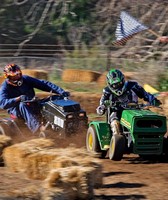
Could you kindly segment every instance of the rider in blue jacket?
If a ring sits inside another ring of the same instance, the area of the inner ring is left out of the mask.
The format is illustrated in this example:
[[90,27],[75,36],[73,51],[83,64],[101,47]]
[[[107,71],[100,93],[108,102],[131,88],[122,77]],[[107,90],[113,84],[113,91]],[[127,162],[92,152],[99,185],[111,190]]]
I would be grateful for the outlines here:
[[0,88],[0,108],[3,109],[7,109],[8,113],[17,117],[17,118],[21,118],[25,120],[25,122],[32,133],[34,133],[41,128],[41,123],[37,115],[38,111],[37,107],[35,108],[24,103],[23,101],[32,99],[35,95],[35,93],[34,89],[36,88],[43,91],[50,92],[58,94],[60,94],[65,97],[69,97],[69,92],[64,91],[63,89],[56,85],[48,81],[44,80],[37,79],[26,75],[22,75],[22,72],[19,66],[15,64],[10,64],[5,66],[4,70],[4,74],[5,80],[2,84]]
[[[106,109],[105,100],[109,100],[114,103],[117,102],[121,102],[126,104],[129,103],[138,103],[138,98],[143,99],[143,100],[149,102],[151,105],[158,106],[162,103],[155,97],[155,96],[145,91],[143,87],[140,86],[137,82],[133,81],[125,81],[124,75],[123,74],[120,70],[116,69],[111,69],[108,73],[106,77],[107,85],[108,86],[103,89],[103,92],[100,100],[100,104],[96,110],[99,115],[103,115],[105,113]],[[112,112],[109,118],[109,123],[111,127],[113,134],[121,134],[122,130],[121,131],[120,121],[122,110],[118,110],[120,111]]]

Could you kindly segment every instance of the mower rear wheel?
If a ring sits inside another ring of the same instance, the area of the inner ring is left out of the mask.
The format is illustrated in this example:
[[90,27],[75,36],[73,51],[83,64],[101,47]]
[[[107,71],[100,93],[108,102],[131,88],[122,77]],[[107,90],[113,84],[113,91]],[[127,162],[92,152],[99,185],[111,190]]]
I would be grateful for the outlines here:
[[94,127],[94,126],[91,125],[88,129],[86,137],[86,147],[89,152],[97,154],[97,156],[101,158],[105,158],[107,153],[107,151],[105,150],[101,150],[97,135],[96,131]]
[[109,157],[111,160],[120,161],[122,159],[125,149],[125,137],[122,135],[121,135],[115,134],[117,135],[113,135],[111,139],[109,151]]

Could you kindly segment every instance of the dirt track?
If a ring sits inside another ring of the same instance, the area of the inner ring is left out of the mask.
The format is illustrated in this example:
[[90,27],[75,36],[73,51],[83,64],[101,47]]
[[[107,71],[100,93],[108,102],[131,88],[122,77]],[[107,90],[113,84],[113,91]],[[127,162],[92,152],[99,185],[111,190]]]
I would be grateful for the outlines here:
[[[103,160],[102,159],[104,176],[103,180],[104,184],[102,188],[95,189],[95,199],[98,200],[127,199],[146,199],[153,200],[164,199],[166,200],[168,195],[167,185],[168,177],[167,171],[168,163],[159,162],[145,161],[139,160],[139,158],[133,155],[128,156],[124,156],[123,160],[119,162],[112,161],[107,158]],[[20,190],[24,190],[24,188],[34,187],[34,191],[36,191],[37,186],[42,183],[39,181],[29,180],[22,174],[12,173],[8,171],[5,167],[0,167],[0,200],[7,199],[1,197],[5,196],[9,198],[13,196],[13,191]],[[30,199],[38,199],[37,194],[32,194]],[[18,198],[10,198],[13,199],[24,199],[23,198]]]
[[[132,154],[130,155],[124,155],[123,161],[112,161],[107,158],[102,160],[104,177],[103,180],[104,184],[102,188],[95,189],[95,200],[100,200],[125,199],[143,199],[156,200],[160,199],[164,200],[168,199],[168,188],[167,190],[168,175],[167,171],[168,167],[168,162],[161,160],[142,160],[137,156]],[[23,174],[14,174],[8,171],[6,167],[2,166],[0,168],[0,200],[4,200],[23,199],[18,197],[14,199],[12,191],[15,190],[22,190],[26,187],[33,187],[35,191],[41,181],[32,181],[25,178]],[[76,141],[78,143],[78,147],[85,145],[85,135],[80,139],[80,143]],[[37,195],[32,196],[32,197],[28,199],[38,199]],[[63,144],[61,142],[61,145],[68,145],[68,141]],[[59,141],[56,141],[56,146],[60,144]]]
[[122,161],[118,162],[111,161],[107,159],[103,161],[104,171],[104,185],[102,189],[96,190],[96,196],[100,199],[109,199],[107,200],[114,199],[146,199],[153,200],[164,199],[166,200],[168,195],[167,185],[168,177],[167,171],[168,163],[159,162],[145,161],[139,160],[139,158],[134,155],[130,155],[127,157],[125,156]]

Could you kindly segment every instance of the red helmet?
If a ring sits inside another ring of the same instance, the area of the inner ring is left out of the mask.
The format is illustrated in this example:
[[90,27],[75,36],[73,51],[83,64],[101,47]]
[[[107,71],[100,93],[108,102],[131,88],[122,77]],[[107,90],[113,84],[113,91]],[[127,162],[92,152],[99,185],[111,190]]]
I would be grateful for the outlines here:
[[9,64],[5,66],[4,71],[4,78],[7,78],[10,84],[14,85],[15,86],[20,86],[22,83],[22,72],[19,66],[15,64]]

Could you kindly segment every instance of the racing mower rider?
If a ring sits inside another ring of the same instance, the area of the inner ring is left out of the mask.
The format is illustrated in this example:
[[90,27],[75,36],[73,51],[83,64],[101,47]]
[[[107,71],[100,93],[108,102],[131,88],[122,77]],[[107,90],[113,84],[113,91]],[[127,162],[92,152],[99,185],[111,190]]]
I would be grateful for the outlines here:
[[[102,115],[104,114],[106,110],[105,101],[109,100],[113,103],[118,102],[122,102],[123,104],[132,103],[138,103],[138,98],[142,99],[150,103],[150,105],[159,106],[161,103],[155,96],[151,94],[146,92],[143,87],[140,86],[137,82],[133,81],[125,81],[125,78],[123,74],[120,70],[116,69],[111,69],[108,73],[106,77],[107,86],[103,89],[103,92],[100,100],[100,104],[96,110],[98,115]],[[121,110],[110,113],[109,121],[113,134],[121,134],[122,132],[120,124],[120,120],[122,112],[122,110]]]
[[32,104],[33,105],[28,105],[24,103],[24,101],[32,99],[35,95],[35,91],[34,90],[35,88],[43,91],[50,92],[62,95],[63,97],[67,97],[71,94],[70,93],[63,90],[63,89],[56,85],[48,81],[44,80],[37,79],[30,76],[24,75],[22,75],[22,72],[19,66],[15,64],[9,64],[5,66],[4,70],[4,74],[5,80],[2,84],[0,88],[0,108],[5,109],[7,110],[10,115],[15,116],[18,118],[22,118],[25,122],[32,133],[34,133],[39,130],[41,130],[42,126],[39,118],[38,115],[40,111],[38,107]]

